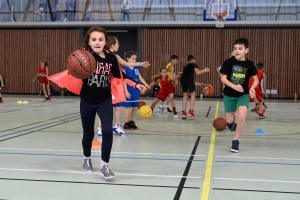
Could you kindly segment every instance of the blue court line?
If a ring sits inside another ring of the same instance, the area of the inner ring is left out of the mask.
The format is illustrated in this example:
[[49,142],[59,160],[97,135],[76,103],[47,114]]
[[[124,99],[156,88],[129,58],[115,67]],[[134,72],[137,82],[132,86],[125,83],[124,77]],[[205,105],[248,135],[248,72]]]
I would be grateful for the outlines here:
[[[141,160],[153,160],[170,161],[176,161],[193,162],[205,162],[205,160],[198,160],[180,159],[162,158],[142,158],[136,157],[116,156],[112,156],[109,158],[124,159]],[[15,152],[17,153],[11,152],[0,152],[0,154],[7,155],[20,155],[37,156],[49,156],[56,157],[54,156],[61,157],[83,157],[83,155],[79,155],[65,154],[47,154],[29,153],[23,153]],[[101,156],[92,156],[92,158],[101,158]]]
[[245,164],[254,164],[269,165],[278,165],[293,166],[300,166],[300,163],[289,163],[273,162],[257,162],[243,161],[239,161],[223,160],[215,160],[215,162],[224,163],[230,163]]
[[15,132],[10,133],[2,135],[0,135],[0,138],[3,137],[16,134],[23,132],[29,131],[37,128],[42,127],[53,124],[59,122],[65,122],[73,118],[79,117],[79,115],[77,116],[70,117],[68,118],[62,119],[52,122],[51,122],[44,124],[32,127],[27,129],[15,131]]

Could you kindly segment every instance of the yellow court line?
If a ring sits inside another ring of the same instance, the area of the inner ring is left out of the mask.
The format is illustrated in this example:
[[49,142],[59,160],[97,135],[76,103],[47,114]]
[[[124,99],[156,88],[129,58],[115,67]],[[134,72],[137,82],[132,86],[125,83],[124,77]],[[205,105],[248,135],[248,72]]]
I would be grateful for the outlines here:
[[[211,179],[212,169],[214,154],[214,150],[216,134],[216,130],[213,128],[211,136],[211,138],[208,155],[206,167],[204,180],[202,189],[201,200],[209,200],[210,185]],[[216,104],[215,116],[213,117],[216,118],[218,117],[219,103],[218,101]]]

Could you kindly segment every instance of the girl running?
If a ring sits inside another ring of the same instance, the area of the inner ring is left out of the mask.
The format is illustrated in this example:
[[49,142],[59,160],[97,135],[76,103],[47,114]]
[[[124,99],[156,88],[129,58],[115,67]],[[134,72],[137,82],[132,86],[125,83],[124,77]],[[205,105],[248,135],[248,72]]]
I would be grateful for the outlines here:
[[[40,80],[40,81],[42,88],[43,93],[45,97],[45,100],[43,101],[50,101],[51,97],[50,95],[51,95],[50,91],[49,82],[47,78],[48,76],[48,66],[47,62],[42,59],[40,61],[40,66],[38,68],[38,72],[36,76],[34,78],[32,82],[34,83],[36,79]],[[46,91],[47,89],[47,93]]]

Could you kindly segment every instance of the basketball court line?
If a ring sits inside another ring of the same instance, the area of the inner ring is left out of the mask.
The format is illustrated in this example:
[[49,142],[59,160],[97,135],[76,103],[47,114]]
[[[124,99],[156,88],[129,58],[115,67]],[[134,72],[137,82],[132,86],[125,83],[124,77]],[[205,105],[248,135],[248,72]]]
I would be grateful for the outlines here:
[[[37,169],[31,169],[13,168],[0,168],[0,171],[12,171],[31,172],[40,172],[51,173],[55,173],[74,174],[99,174],[100,176],[100,169],[95,172],[89,173],[81,171],[65,171],[55,170]],[[152,178],[150,177],[161,178],[177,178],[196,179],[202,179],[202,177],[192,176],[186,176],[186,177],[178,175],[168,175],[150,174],[135,174],[121,173],[115,172],[115,175],[126,176],[146,177]]]
[[[193,160],[176,158],[164,158],[148,157],[150,158],[144,157],[138,157],[120,156],[112,156],[109,158],[120,159],[139,160],[145,160],[164,161],[171,161],[190,162],[204,162],[206,161],[202,159],[200,160]],[[83,155],[75,154],[59,154],[33,153],[14,152],[0,152],[0,154],[5,155],[12,155],[31,156],[36,156],[53,157],[83,157]],[[99,156],[91,156],[94,158],[101,158],[100,154]]]
[[[16,129],[25,127],[41,123],[44,123],[45,122],[54,120],[65,117],[72,115],[78,114],[80,113],[77,112],[73,113],[57,117],[46,120],[41,120],[38,122],[33,123],[20,126],[12,128],[5,130],[1,130],[0,133],[7,131],[10,131]],[[20,120],[15,120],[18,121]]]
[[79,118],[81,117],[69,120],[65,121],[67,120],[62,121],[61,123],[55,124],[54,125],[43,128],[36,130],[35,130],[21,134],[10,137],[0,140],[0,142],[6,141],[12,139],[26,135],[37,132],[38,131],[53,127],[64,124],[70,122],[75,121],[79,119],[81,119]]
[[253,157],[237,156],[215,156],[215,158],[225,158],[240,159],[255,159],[270,160],[280,160],[295,161],[300,161],[300,157],[299,159],[297,158],[286,158],[270,157]]
[[250,161],[241,161],[225,160],[215,160],[215,163],[224,163],[241,164],[248,164],[265,165],[274,165],[291,166],[300,166],[300,163],[287,163],[279,162],[281,163],[277,162],[266,162]]
[[[126,186],[141,187],[145,187],[164,188],[177,188],[177,186],[159,185],[149,185],[143,184],[145,185],[139,184],[131,184],[119,183],[101,182],[93,182],[75,181],[65,181],[59,180],[33,179],[25,179],[7,178],[0,178],[0,180],[11,181],[24,181],[37,182],[54,183],[58,183],[77,184],[88,184],[101,185],[120,186]],[[198,187],[186,187],[183,189],[201,189]],[[4,200],[5,199],[0,199],[0,200]]]
[[[0,113],[1,114],[9,113],[17,111],[20,111],[33,108],[38,108],[45,107],[45,108],[50,106],[51,105],[55,105],[59,104],[59,105],[67,103],[74,102],[74,100],[70,101],[56,102],[50,104],[46,104],[50,102],[40,102],[44,104],[40,105],[36,103],[38,105],[36,105],[30,106],[29,104],[23,105],[11,105],[10,107],[20,106],[20,108],[15,109],[17,110],[12,110],[1,112]],[[35,103],[31,103],[34,104],[35,104]]]
[[[273,125],[275,126],[269,125],[261,125],[258,127],[263,128],[292,128],[290,129],[295,128],[299,129],[299,126],[281,126]],[[166,125],[174,125],[174,121],[173,123],[169,122],[160,122],[162,123],[153,122],[150,118],[148,122],[141,122],[139,121],[138,124],[148,124],[146,125],[153,124],[157,125],[155,124],[161,125],[159,124]],[[189,125],[193,126],[197,126],[200,125],[196,123],[190,124],[184,123],[179,125],[189,126]],[[9,119],[0,119],[0,121],[19,121],[19,119],[11,119],[7,118]],[[29,120],[25,119],[22,121],[29,121],[38,122],[41,120]],[[212,124],[201,124],[201,126],[212,126]],[[48,121],[53,120],[57,118],[55,118],[53,119],[45,120]],[[143,120],[144,119],[139,119],[138,117],[138,120]],[[249,120],[248,118],[248,122],[252,120],[251,119]],[[81,133],[79,131],[75,133]],[[268,122],[272,122],[274,121],[270,121]],[[199,121],[194,121],[197,122]],[[12,128],[15,129],[17,128]],[[0,132],[2,132],[1,130]]]
[[[13,150],[30,151],[41,151],[58,152],[75,152],[82,153],[82,150],[67,150],[49,149],[35,149],[17,148],[0,148],[0,150]],[[152,153],[145,153],[127,152],[111,152],[111,154],[124,154],[141,155],[149,155],[166,156],[190,156],[192,155],[188,154],[170,154]],[[192,156],[197,157],[206,157],[206,155],[198,155],[194,154]],[[102,153],[99,151],[90,151],[93,153]]]
[[186,176],[187,177],[191,166],[194,158],[194,156],[191,156],[196,153],[201,137],[202,136],[198,136],[194,146],[188,162],[185,169],[182,177],[176,192],[175,195],[174,199],[180,199],[181,194],[183,190],[186,180]]
[[[131,132],[127,134],[129,135],[123,137],[138,136],[143,136],[147,137],[148,136],[158,136],[163,135],[161,136],[184,137],[190,137],[194,136],[209,137],[212,135],[208,134],[202,134],[182,133],[170,132],[154,131],[138,129],[142,132],[147,132],[147,134],[141,133],[135,133]],[[276,140],[280,139],[293,140],[300,140],[300,138],[285,138],[280,136],[293,136],[300,135],[300,133],[282,134],[272,134],[260,135],[262,136],[252,133],[254,134],[244,134],[240,137],[246,139],[254,139],[252,138],[259,139],[272,139]],[[43,130],[39,132],[58,133],[56,132],[63,133],[81,133],[83,132],[69,131],[70,132],[64,131],[43,131]],[[217,133],[218,137],[232,137],[232,135],[224,135],[221,133]],[[228,133],[230,133],[229,130]],[[122,137],[124,136],[119,136]]]
[[260,179],[250,179],[234,178],[218,177],[214,177],[211,179],[215,180],[219,180],[232,181],[237,181],[254,182],[261,182],[278,183],[283,183],[296,184],[300,184],[300,181],[296,181],[284,180],[276,180]]
[[[206,167],[205,172],[205,177],[203,182],[203,186],[201,196],[201,200],[209,200],[210,187],[212,170],[214,155],[214,149],[216,138],[216,129],[213,128],[211,134],[211,139],[209,147],[209,151],[208,154]],[[216,107],[214,119],[218,117],[219,103],[220,102],[216,102]]]
[[265,193],[273,193],[288,194],[300,194],[300,192],[295,192],[283,191],[279,191],[263,190],[258,190],[242,189],[226,188],[212,188],[212,190],[226,191],[230,191],[245,192],[250,192]]
[[[42,127],[53,124],[61,122],[70,122],[67,120],[74,120],[73,118],[78,118],[76,119],[75,120],[79,119],[78,116],[78,115],[70,117],[63,119],[58,120],[51,122],[45,123],[40,125],[34,126],[30,128],[28,128],[24,130],[17,130],[12,133],[2,134],[1,133],[0,138],[5,137],[10,135],[14,135],[20,133],[30,131],[34,129]],[[6,131],[1,131],[4,132]],[[43,129],[45,129],[44,127]]]

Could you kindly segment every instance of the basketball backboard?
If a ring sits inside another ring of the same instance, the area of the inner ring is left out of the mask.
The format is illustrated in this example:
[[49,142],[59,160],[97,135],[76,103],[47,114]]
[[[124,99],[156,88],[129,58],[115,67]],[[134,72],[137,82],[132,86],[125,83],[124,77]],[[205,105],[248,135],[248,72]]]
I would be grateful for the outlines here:
[[214,13],[226,13],[226,21],[237,21],[237,17],[236,0],[205,0],[205,7],[203,13],[203,20],[206,21],[215,21],[215,19],[213,16]]

